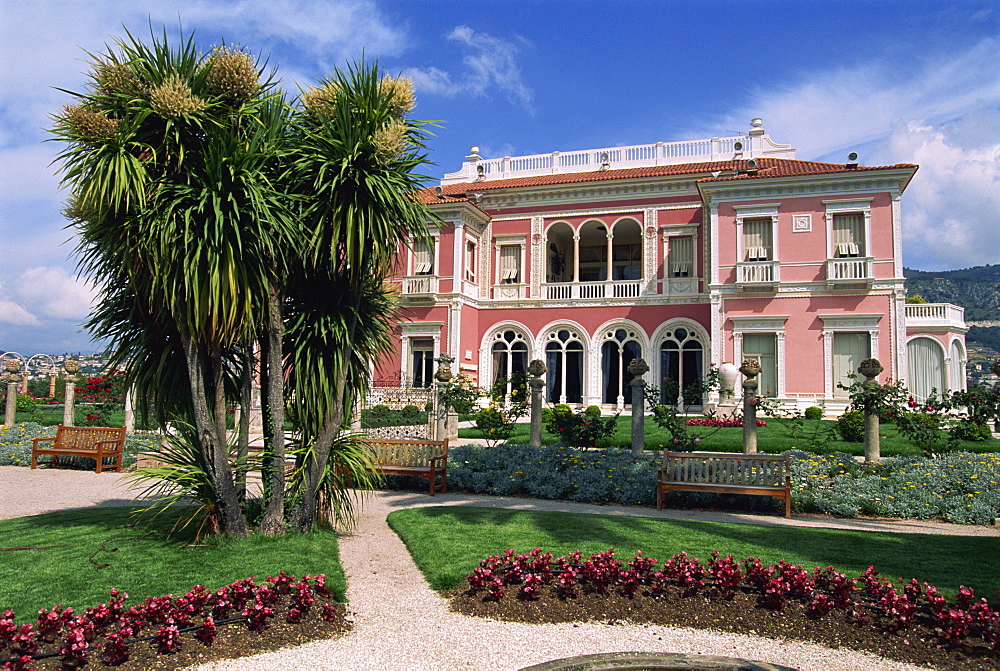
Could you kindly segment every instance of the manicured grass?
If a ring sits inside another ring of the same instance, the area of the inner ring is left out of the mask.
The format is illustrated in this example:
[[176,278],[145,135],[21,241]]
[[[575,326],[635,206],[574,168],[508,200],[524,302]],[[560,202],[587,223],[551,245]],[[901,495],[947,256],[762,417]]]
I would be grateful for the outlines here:
[[[836,424],[831,420],[803,420],[800,424],[764,417],[769,426],[758,428],[758,444],[760,451],[777,454],[791,449],[798,449],[823,454],[843,452],[860,456],[864,454],[863,444],[842,441],[837,433],[829,440],[818,439]],[[699,448],[704,451],[742,452],[742,428],[688,427],[690,435],[703,439]],[[899,434],[894,424],[885,424],[880,427],[880,447],[882,456],[921,453],[921,449]],[[617,418],[615,435],[600,442],[601,447],[631,448],[631,417],[624,413]],[[653,451],[671,446],[672,439],[666,430],[659,426],[648,416],[645,420],[645,448]],[[972,442],[962,441],[956,451],[983,453],[1000,451],[1000,440]],[[525,444],[529,442],[530,424],[520,422],[508,442],[512,444]],[[474,428],[464,428],[459,431],[459,438],[483,438],[483,433]],[[559,438],[543,429],[542,444],[558,443]]]
[[784,560],[810,568],[831,565],[852,575],[859,575],[871,564],[886,578],[917,578],[952,596],[961,584],[974,588],[979,595],[994,598],[1000,586],[1000,537],[976,537],[885,533],[672,520],[456,506],[435,506],[395,511],[388,516],[389,524],[403,540],[433,589],[448,589],[461,585],[472,570],[488,556],[509,548],[523,554],[536,546],[557,556],[579,549],[585,557],[613,546],[619,559],[630,560],[637,550],[662,562],[683,551],[705,562],[714,549],[740,560],[752,555],[769,564]]
[[[257,535],[243,540],[208,536],[194,543],[194,527],[169,535],[164,531],[174,522],[164,515],[139,527],[131,516],[132,507],[64,511],[0,521],[0,603],[0,613],[11,607],[20,622],[32,620],[39,609],[61,604],[79,610],[107,602],[112,587],[129,593],[129,603],[141,602],[146,596],[181,595],[199,583],[213,589],[250,576],[260,579],[284,571],[297,576],[325,573],[337,601],[346,601],[346,580],[340,565],[336,535],[328,530],[273,538]],[[24,546],[61,546],[44,549],[9,549]]]

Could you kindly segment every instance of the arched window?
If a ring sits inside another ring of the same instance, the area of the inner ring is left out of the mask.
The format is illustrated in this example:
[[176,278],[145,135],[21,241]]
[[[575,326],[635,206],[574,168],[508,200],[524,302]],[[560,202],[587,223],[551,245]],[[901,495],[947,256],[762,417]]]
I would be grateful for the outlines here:
[[952,391],[964,390],[966,387],[966,378],[964,349],[959,340],[953,340],[950,349],[950,387]]
[[921,402],[927,399],[935,388],[939,394],[945,389],[944,367],[944,351],[936,339],[925,337],[919,337],[907,342],[907,350],[909,377],[908,386],[911,393]]
[[698,335],[689,328],[677,327],[666,332],[660,347],[660,375],[661,403],[668,405],[678,404],[699,406],[703,404],[703,395],[700,383],[704,370],[704,347]]
[[602,381],[602,402],[606,404],[616,404],[620,407],[631,402],[631,388],[629,384],[634,377],[627,369],[633,358],[642,358],[642,349],[639,335],[634,329],[619,327],[606,331],[601,349]]
[[523,389],[525,383],[528,358],[528,347],[523,335],[513,330],[506,330],[497,333],[494,337],[491,348],[493,371],[492,381],[494,385],[501,383],[501,391],[505,394],[509,395],[512,389]]
[[560,329],[549,334],[546,340],[545,350],[547,371],[546,376],[546,399],[551,403],[582,403],[582,398],[584,371],[584,347],[581,337],[575,332],[568,329]]

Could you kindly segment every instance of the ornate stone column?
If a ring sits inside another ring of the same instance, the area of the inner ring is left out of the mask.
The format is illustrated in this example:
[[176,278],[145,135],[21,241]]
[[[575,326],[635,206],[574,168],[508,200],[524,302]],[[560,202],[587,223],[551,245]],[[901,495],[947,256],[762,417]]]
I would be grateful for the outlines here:
[[79,370],[79,363],[71,359],[67,359],[63,365],[66,371],[65,382],[64,407],[63,426],[74,426],[75,408],[75,390],[76,374]]
[[632,412],[631,425],[632,451],[637,454],[643,452],[645,448],[644,421],[644,390],[645,382],[643,375],[650,369],[642,358],[634,358],[626,369],[634,376],[630,382],[631,390],[631,408]]
[[743,393],[743,454],[757,454],[757,434],[756,411],[758,383],[756,379],[762,369],[757,359],[746,358],[738,370],[746,377],[742,383]]
[[[870,408],[866,407],[864,411],[865,419],[865,434],[864,439],[865,463],[878,463],[880,459],[880,438],[879,434],[880,426],[878,408]],[[857,371],[866,377],[863,386],[873,389],[880,386],[875,378],[884,370],[878,359],[869,358],[863,360]]]
[[542,425],[542,394],[544,383],[541,376],[547,372],[547,367],[541,359],[535,359],[529,363],[527,370],[530,376],[528,383],[530,391],[530,445],[534,447],[541,447]]
[[457,414],[448,405],[444,396],[444,387],[454,378],[449,364],[454,361],[454,357],[443,352],[436,360],[440,364],[434,375],[434,379],[437,383],[435,425],[433,440],[441,441],[457,438]]
[[19,370],[21,366],[20,362],[14,359],[9,359],[6,365],[7,377],[7,385],[4,426],[11,426],[15,423],[16,417],[16,409],[18,394],[18,384],[20,380]]

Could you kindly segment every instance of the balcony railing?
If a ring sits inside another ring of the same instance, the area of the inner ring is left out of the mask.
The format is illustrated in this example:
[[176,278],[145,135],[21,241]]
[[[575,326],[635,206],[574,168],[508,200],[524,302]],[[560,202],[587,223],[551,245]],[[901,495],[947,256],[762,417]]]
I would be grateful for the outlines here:
[[549,300],[624,298],[632,298],[640,296],[642,292],[642,281],[619,281],[611,282],[601,281],[603,282],[556,283],[544,284],[542,290],[543,296]]
[[765,261],[761,262],[742,262],[737,264],[737,282],[741,284],[748,284],[753,285],[774,284],[780,280],[779,273],[779,263],[775,261]]
[[874,276],[873,267],[873,259],[869,257],[859,258],[840,258],[827,260],[827,283],[848,283],[867,282],[872,280]]
[[929,303],[927,304],[907,304],[905,307],[906,323],[908,327],[932,328],[936,327],[947,328],[958,327],[965,328],[964,315],[964,308],[948,303]]
[[435,276],[423,275],[425,276],[412,276],[402,278],[402,294],[406,295],[425,294],[434,294],[438,293],[439,285],[439,277]]

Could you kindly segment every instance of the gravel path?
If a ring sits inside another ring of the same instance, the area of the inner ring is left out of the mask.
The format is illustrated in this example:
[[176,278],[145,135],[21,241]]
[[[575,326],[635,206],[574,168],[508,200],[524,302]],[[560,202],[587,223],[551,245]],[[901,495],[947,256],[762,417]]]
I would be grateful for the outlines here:
[[[389,529],[385,518],[392,509],[447,504],[737,522],[968,535],[1000,535],[996,527],[970,527],[915,521],[839,520],[803,515],[788,521],[780,517],[680,511],[656,511],[650,509],[449,494],[433,497],[415,493],[383,492],[372,497],[362,506],[357,530],[341,539],[341,559],[348,577],[350,606],[355,628],[343,638],[310,643],[301,647],[202,666],[203,671],[294,669],[335,669],[339,671],[452,670],[513,670],[558,658],[606,652],[641,651],[718,655],[763,661],[808,671],[855,670],[905,671],[921,668],[846,650],[833,650],[817,645],[700,630],[648,626],[585,624],[532,625],[470,618],[449,612],[446,601],[428,587],[399,538]],[[0,519],[69,508],[128,504],[131,500],[119,474],[0,467]]]

